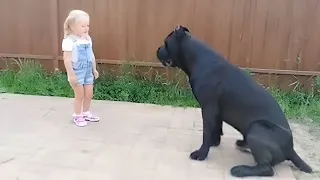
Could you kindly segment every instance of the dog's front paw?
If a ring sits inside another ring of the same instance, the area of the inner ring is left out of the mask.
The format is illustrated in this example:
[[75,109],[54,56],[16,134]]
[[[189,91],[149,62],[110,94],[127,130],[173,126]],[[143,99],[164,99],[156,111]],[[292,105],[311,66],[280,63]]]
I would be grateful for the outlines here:
[[195,151],[190,154],[190,158],[194,160],[199,160],[200,161],[205,160],[208,154],[209,153],[198,151],[200,150],[197,150]]

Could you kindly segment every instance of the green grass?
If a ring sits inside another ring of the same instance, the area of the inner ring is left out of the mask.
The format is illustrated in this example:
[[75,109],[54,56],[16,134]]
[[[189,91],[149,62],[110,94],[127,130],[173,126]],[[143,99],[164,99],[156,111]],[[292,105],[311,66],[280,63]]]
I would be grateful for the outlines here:
[[[172,82],[168,83],[164,79],[160,77],[153,81],[135,77],[133,75],[127,74],[117,77],[113,75],[101,73],[100,78],[96,81],[94,99],[101,100],[126,101],[128,102],[149,103],[163,105],[167,105],[187,107],[198,107],[198,104],[195,100],[190,90],[191,89],[178,87],[176,83]],[[70,97],[74,97],[72,91],[67,81],[66,73],[58,72],[53,74],[47,73],[43,70],[39,64],[32,61],[19,63],[19,70],[17,71],[4,70],[0,72],[0,92],[4,92],[34,95]],[[320,97],[319,93],[304,93],[299,91],[283,92],[279,90],[271,89],[270,92],[277,100],[286,114],[288,118],[295,119],[311,119],[315,122],[320,122]]]

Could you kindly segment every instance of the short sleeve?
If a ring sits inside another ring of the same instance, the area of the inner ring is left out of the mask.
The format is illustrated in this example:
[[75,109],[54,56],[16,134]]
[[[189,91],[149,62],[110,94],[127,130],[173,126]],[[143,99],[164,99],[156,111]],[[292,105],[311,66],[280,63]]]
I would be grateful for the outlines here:
[[62,45],[62,51],[72,51],[73,47],[73,43],[71,39],[65,38],[64,40],[63,38]]

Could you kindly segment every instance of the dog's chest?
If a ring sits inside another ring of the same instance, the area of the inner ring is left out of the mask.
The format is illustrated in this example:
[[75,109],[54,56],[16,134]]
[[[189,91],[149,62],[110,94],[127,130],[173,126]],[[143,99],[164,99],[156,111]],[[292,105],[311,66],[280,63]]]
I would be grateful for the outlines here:
[[214,83],[210,83],[200,82],[202,83],[196,82],[198,83],[191,84],[192,91],[196,99],[200,104],[200,105],[204,103],[217,103],[218,99],[218,87],[213,84]]

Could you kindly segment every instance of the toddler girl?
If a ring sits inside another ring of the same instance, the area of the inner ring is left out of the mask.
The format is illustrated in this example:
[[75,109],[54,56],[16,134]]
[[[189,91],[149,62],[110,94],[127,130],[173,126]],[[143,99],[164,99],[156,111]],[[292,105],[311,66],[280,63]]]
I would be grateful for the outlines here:
[[88,35],[89,27],[89,15],[85,12],[81,10],[72,10],[69,14],[65,21],[64,26],[64,38],[62,42],[63,58],[68,77],[68,80],[74,92],[75,99],[74,102],[74,109],[73,120],[76,125],[82,127],[87,125],[87,121],[95,122],[99,121],[99,117],[93,116],[89,110],[91,101],[93,96],[93,86],[94,80],[98,78],[99,75],[96,69],[96,65],[95,58],[92,48],[92,42],[90,36]]

